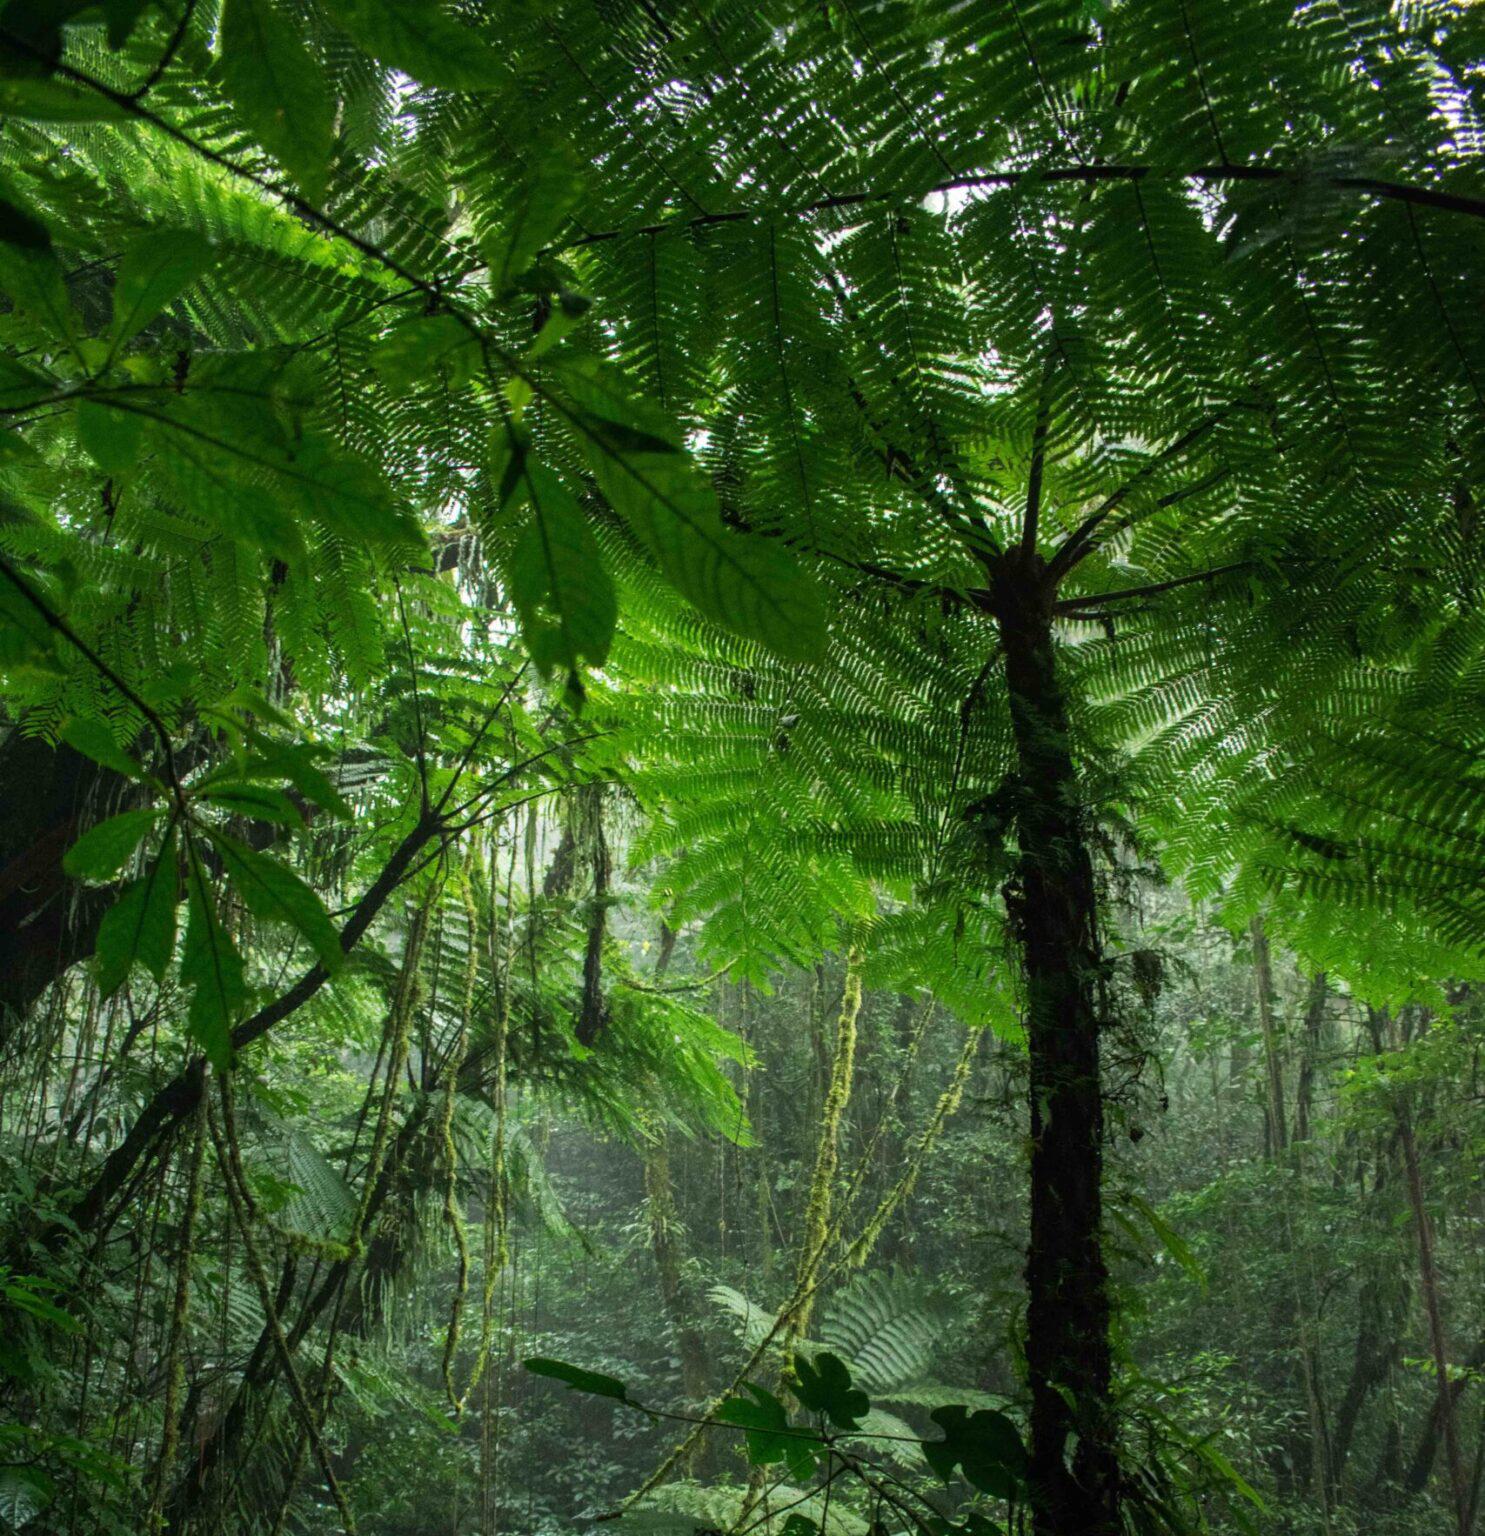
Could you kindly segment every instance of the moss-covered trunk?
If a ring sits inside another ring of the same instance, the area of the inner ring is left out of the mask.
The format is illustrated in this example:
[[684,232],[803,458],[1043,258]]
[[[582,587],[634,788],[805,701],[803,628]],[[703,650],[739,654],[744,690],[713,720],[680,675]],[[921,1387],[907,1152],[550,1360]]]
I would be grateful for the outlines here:
[[1031,1474],[1036,1536],[1115,1536],[1120,1528],[1120,1482],[1109,1401],[1111,1369],[1107,1275],[1102,1249],[1101,1183],[1103,1108],[1100,1074],[1099,954],[1096,892],[1083,823],[1065,699],[1058,677],[1052,627],[1053,587],[1038,556],[1017,551],[1000,558],[991,591],[1004,654],[1016,753],[1018,857],[1008,902],[1023,954],[1030,1075],[1030,1229],[1026,1277],[1028,1293],[1027,1358],[1032,1397]]

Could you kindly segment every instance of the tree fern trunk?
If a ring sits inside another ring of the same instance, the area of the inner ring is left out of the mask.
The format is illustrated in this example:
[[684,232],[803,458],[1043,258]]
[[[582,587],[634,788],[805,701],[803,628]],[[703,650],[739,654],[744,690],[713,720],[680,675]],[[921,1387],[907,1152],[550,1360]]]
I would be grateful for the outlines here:
[[[1014,552],[998,561],[992,591],[1004,654],[1018,767],[1019,858],[1008,905],[1023,948],[1030,1075],[1031,1172],[1027,1358],[1032,1394],[1031,1476],[1036,1536],[1114,1536],[1120,1529],[1120,1481],[1108,1398],[1111,1374],[1107,1273],[1102,1251],[1101,1178],[1103,1122],[1099,1038],[1097,900],[1080,808],[1066,704],[1059,681],[1052,632],[1052,587],[1039,556]],[[1068,1444],[1078,1437],[1069,1466]]]

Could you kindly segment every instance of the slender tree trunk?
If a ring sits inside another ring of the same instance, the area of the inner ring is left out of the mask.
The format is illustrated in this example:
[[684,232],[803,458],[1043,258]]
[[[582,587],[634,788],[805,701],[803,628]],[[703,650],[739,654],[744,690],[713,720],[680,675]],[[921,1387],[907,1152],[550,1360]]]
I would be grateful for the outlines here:
[[1039,555],[1019,548],[999,558],[992,573],[992,599],[1004,654],[1017,760],[1019,854],[1007,904],[1023,950],[1030,1080],[1030,1226],[1026,1279],[1028,1291],[1027,1360],[1031,1390],[1031,1482],[1035,1536],[1115,1536],[1120,1529],[1121,1488],[1109,1394],[1111,1379],[1110,1306],[1102,1240],[1101,1181],[1103,1126],[1098,999],[1101,969],[1095,884],[1084,830],[1065,699],[1058,680],[1052,630],[1052,586]]
[[1438,1406],[1453,1508],[1459,1536],[1468,1536],[1469,1512],[1469,1487],[1459,1442],[1454,1399],[1448,1377],[1448,1355],[1430,1217],[1427,1210],[1411,1115],[1406,1105],[1399,1105],[1396,1111],[1410,1203],[1415,1223],[1420,1284],[1438,1381]]
[[[644,1185],[647,1198],[650,1235],[664,1310],[674,1335],[681,1365],[683,1393],[691,1405],[703,1404],[706,1396],[706,1361],[704,1341],[691,1316],[682,1279],[681,1257],[677,1239],[681,1226],[675,1200],[670,1161],[668,1132],[662,1125],[644,1153]],[[678,933],[663,921],[654,972],[657,980],[665,974],[673,954]]]
[[1277,1022],[1273,1010],[1273,982],[1270,952],[1261,918],[1255,915],[1250,928],[1253,949],[1255,981],[1265,1063],[1265,1157],[1277,1161],[1281,1159],[1287,1145],[1282,1054]]
[[822,1115],[797,1262],[796,1289],[801,1295],[784,1331],[783,1348],[786,1362],[795,1344],[808,1332],[815,1300],[814,1286],[831,1239],[831,1224],[842,1129],[853,1088],[858,1022],[862,1004],[861,956],[854,947],[848,954]]
[[100,920],[118,893],[113,888],[87,887],[66,879],[60,862],[69,848],[89,826],[126,804],[133,788],[125,779],[64,745],[56,747],[13,729],[0,745],[0,941],[0,1041],[6,1038],[12,1023],[26,1014],[45,988],[75,963],[93,952]]
[[644,1162],[644,1182],[647,1199],[650,1235],[664,1311],[674,1335],[681,1365],[683,1393],[691,1405],[703,1404],[707,1394],[705,1345],[687,1307],[678,1237],[680,1224],[676,1207],[670,1167],[668,1137],[662,1132],[656,1142],[646,1150]]
[[[1254,961],[1254,974],[1265,1063],[1265,1146],[1268,1159],[1283,1169],[1281,1177],[1293,1184],[1282,1193],[1282,1222],[1291,1292],[1279,1300],[1273,1312],[1275,1330],[1281,1339],[1292,1339],[1296,1384],[1305,1406],[1305,1428],[1290,1437],[1290,1471],[1281,1475],[1281,1485],[1292,1477],[1296,1490],[1309,1489],[1321,1511],[1325,1530],[1330,1530],[1330,1498],[1329,1441],[1318,1350],[1311,1316],[1307,1315],[1299,1277],[1300,1247],[1294,1236],[1290,1195],[1303,1195],[1305,1176],[1299,1146],[1290,1144],[1284,1089],[1284,1059],[1280,1025],[1274,1010],[1274,984],[1270,950],[1261,918],[1255,915],[1250,928]],[[1319,979],[1318,1007],[1323,1008],[1324,979]],[[1296,1116],[1308,1124],[1308,1101]]]
[[[67,1222],[53,1221],[40,1235],[40,1241],[55,1251],[61,1248],[75,1231],[91,1232],[101,1224],[127,1184],[160,1152],[179,1125],[195,1110],[202,1092],[202,1062],[197,1057],[147,1099],[128,1132],[105,1159],[94,1178],[70,1208]],[[430,814],[421,818],[407,834],[357,904],[340,933],[341,950],[349,954],[406,875],[418,855],[443,829],[442,820]],[[324,966],[316,962],[293,986],[233,1028],[231,1038],[233,1050],[239,1050],[267,1033],[316,994],[330,977]]]
[[[1447,1393],[1441,1392],[1434,1402],[1405,1471],[1398,1465],[1391,1473],[1391,1480],[1400,1484],[1409,1497],[1423,1493],[1427,1485],[1436,1456],[1445,1416],[1456,1414],[1456,1406],[1471,1379],[1466,1375],[1449,1383]],[[1480,1340],[1462,1363],[1466,1372],[1475,1373],[1485,1367],[1485,1340]]]
[[[1333,1502],[1339,1500],[1342,1478],[1362,1409],[1373,1392],[1382,1385],[1399,1360],[1409,1294],[1405,1278],[1389,1262],[1372,1265],[1360,1285],[1357,1303],[1357,1329],[1350,1377],[1336,1412],[1331,1438],[1330,1471]],[[1378,1150],[1377,1171],[1369,1199],[1379,1204],[1387,1182],[1389,1149]],[[1385,1223],[1388,1212],[1384,1208],[1379,1219]]]
[[1320,1051],[1328,994],[1328,979],[1322,970],[1313,977],[1306,1005],[1299,1070],[1296,1084],[1293,1141],[1301,1144],[1309,1140],[1313,1107],[1315,1077]]

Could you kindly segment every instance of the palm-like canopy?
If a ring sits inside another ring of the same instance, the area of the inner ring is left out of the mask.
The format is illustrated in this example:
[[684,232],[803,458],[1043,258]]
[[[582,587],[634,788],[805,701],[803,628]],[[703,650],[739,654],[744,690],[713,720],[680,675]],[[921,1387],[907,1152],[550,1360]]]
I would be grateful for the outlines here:
[[[1108,973],[1091,850],[1132,816],[1204,893],[1236,880],[1237,913],[1268,900],[1316,960],[1398,994],[1413,980],[1378,935],[1406,916],[1446,968],[1481,945],[1480,492],[1485,453],[1481,60],[1485,13],[1464,4],[1011,0],[993,4],[550,4],[433,9],[404,0],[227,0],[166,15],[125,3],[5,7],[0,285],[8,294],[0,406],[21,427],[4,462],[4,639],[11,711],[130,774],[107,743],[148,737],[166,816],[152,868],[182,859],[192,904],[182,959],[197,1037],[223,1061],[247,1001],[192,838],[209,836],[171,738],[268,718],[263,693],[310,697],[326,719],[369,706],[415,715],[422,828],[449,774],[543,755],[539,729],[491,764],[481,637],[507,604],[539,672],[564,676],[606,732],[583,771],[626,779],[649,812],[645,849],[669,855],[672,915],[706,918],[713,950],[755,976],[874,923],[869,964],[894,985],[933,985],[978,1020],[1024,1008],[1033,1050],[1033,1128],[1079,1123],[1039,1175],[1063,1261],[1088,1282],[1049,1357],[1035,1345],[1060,1283],[1031,1274],[1037,1476],[1056,1484],[1067,1435],[1106,1445],[1107,1349],[1059,1396],[1078,1327],[1099,1332],[1097,1035]],[[308,894],[216,839],[229,876],[336,962],[337,938]],[[173,962],[156,906],[151,942],[104,929],[110,975]],[[1112,1492],[1075,1526],[1065,1487],[1042,1508],[1055,1529],[1107,1530]],[[377,605],[392,599],[410,665],[394,688]],[[1008,931],[1025,949],[1024,980],[1007,986]],[[1072,1475],[1115,1487],[1092,1453]]]

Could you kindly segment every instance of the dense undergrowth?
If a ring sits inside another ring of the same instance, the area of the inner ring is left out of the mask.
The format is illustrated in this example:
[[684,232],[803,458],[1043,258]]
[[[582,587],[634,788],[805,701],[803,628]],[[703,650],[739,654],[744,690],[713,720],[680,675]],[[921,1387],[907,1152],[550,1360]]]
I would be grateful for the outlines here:
[[6,0],[0,40],[0,1521],[27,1535],[624,1530],[632,1536],[1097,1536],[1252,1531],[1469,1535],[1484,1471],[1479,985],[1485,960],[1485,305],[1485,8],[1458,0],[848,0],[744,7],[725,0]]

